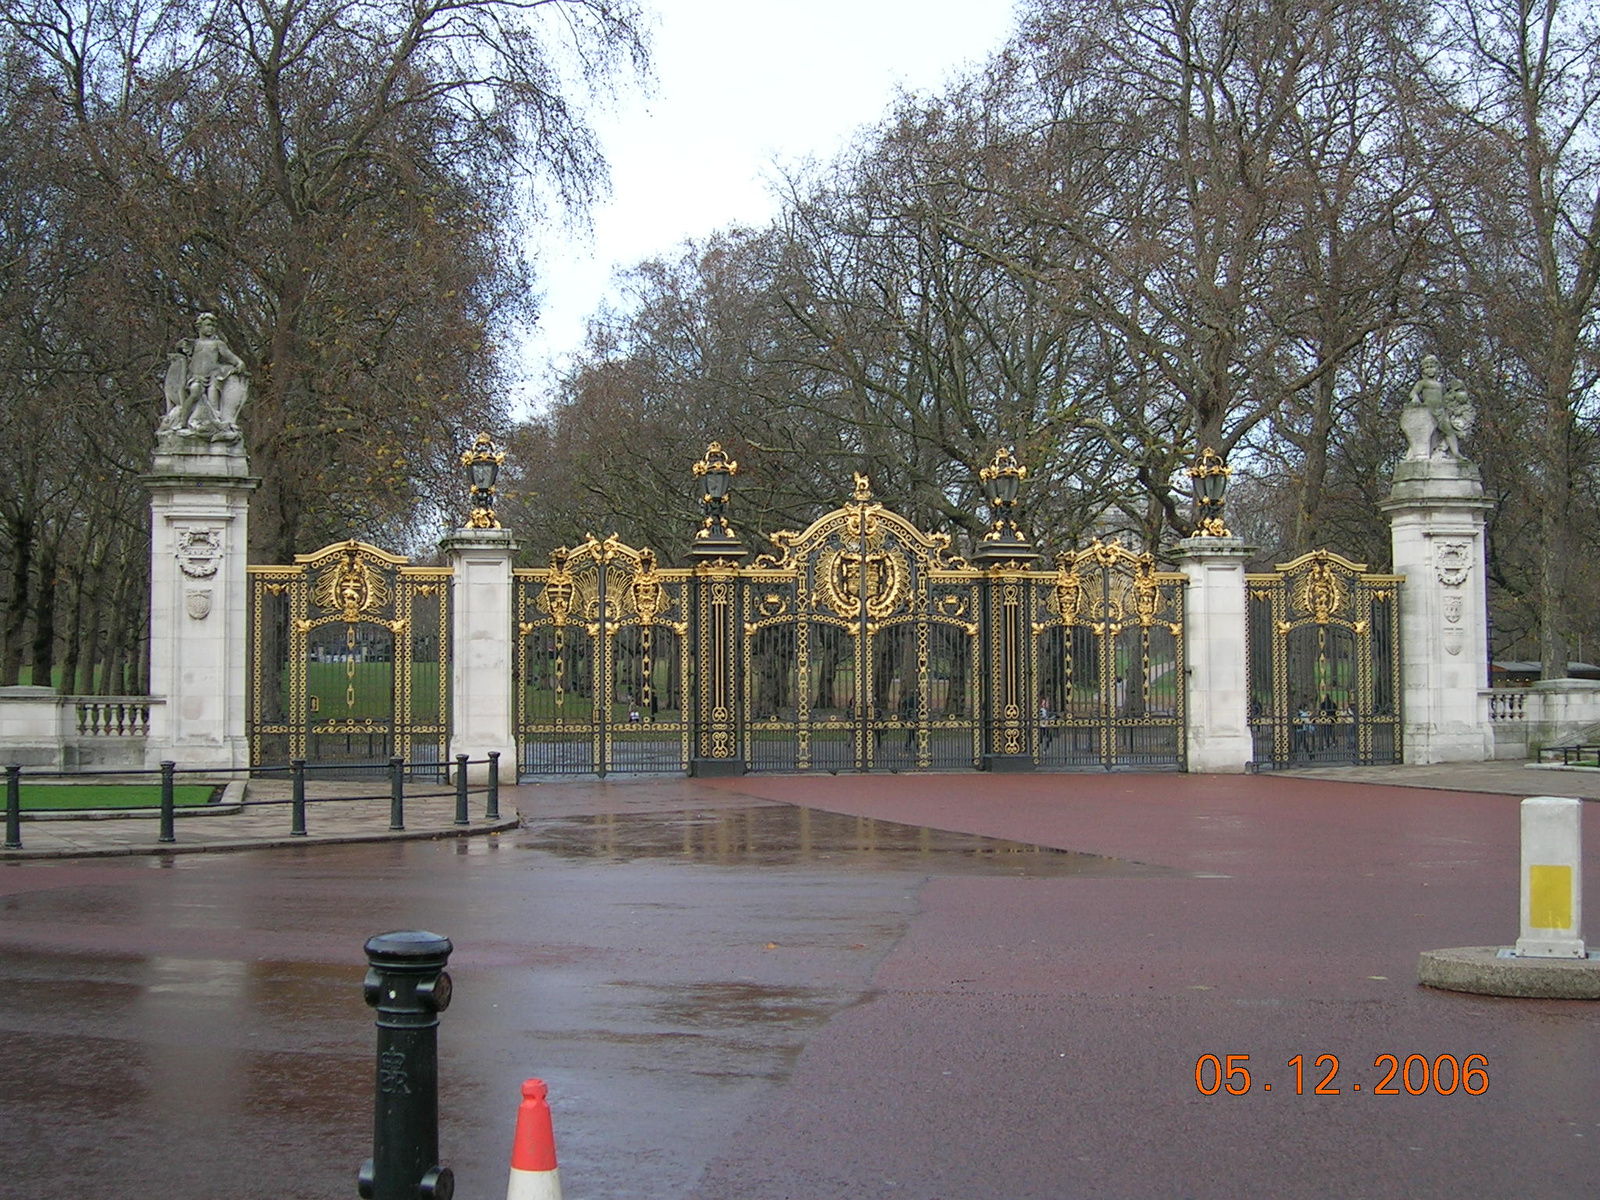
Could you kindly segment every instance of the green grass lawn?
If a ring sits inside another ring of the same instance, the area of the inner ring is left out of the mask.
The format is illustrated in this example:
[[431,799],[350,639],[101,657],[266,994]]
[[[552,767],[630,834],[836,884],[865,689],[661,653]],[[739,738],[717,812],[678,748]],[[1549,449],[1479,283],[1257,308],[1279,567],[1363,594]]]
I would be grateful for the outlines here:
[[[161,793],[160,784],[30,784],[23,782],[20,789],[22,811],[71,811],[108,809],[158,808],[160,804]],[[221,790],[213,785],[174,785],[174,803],[181,807],[193,807],[208,804]]]

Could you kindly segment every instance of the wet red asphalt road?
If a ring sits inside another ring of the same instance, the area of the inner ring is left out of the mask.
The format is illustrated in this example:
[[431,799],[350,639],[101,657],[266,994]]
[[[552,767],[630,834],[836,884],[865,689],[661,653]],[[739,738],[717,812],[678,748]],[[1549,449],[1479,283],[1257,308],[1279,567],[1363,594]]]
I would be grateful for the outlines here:
[[[348,1196],[369,1140],[372,1021],[360,998],[361,940],[389,928],[431,928],[455,939],[456,1000],[441,1027],[443,1150],[465,1197],[502,1195],[517,1080],[534,1073],[550,1080],[567,1196],[736,1198],[1178,1196],[1560,1196],[1585,1194],[1600,1173],[1599,1024],[1592,1004],[1495,1000],[1428,991],[1413,982],[1418,950],[1514,939],[1517,859],[1514,799],[1290,779],[1122,776],[763,778],[532,787],[518,793],[525,813],[634,813],[573,838],[533,830],[502,839],[194,856],[162,862],[5,864],[0,874],[0,1120],[8,1147],[5,1195]],[[1016,875],[1010,851],[977,868],[954,850],[890,860],[825,844],[801,856],[772,843],[772,825],[738,813],[695,823],[661,815],[649,857],[631,857],[648,811],[793,801],[865,817],[979,833],[1139,862],[1081,874]],[[1485,1094],[1373,1096],[1378,1054],[1486,1055],[1490,1082]],[[1199,1054],[1249,1054],[1254,1076],[1249,1096],[1199,1095],[1193,1069]],[[1338,1095],[1312,1096],[1323,1053],[1339,1056]],[[1305,1055],[1305,1095],[1295,1095],[1289,1058]],[[1591,804],[1589,891],[1600,896]]]

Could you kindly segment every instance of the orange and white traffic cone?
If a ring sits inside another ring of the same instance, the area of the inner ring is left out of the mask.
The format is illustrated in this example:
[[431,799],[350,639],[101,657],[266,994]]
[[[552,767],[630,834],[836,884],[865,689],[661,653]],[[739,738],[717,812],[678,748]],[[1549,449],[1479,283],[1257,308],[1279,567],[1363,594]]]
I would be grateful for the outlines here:
[[554,1144],[552,1118],[546,1098],[548,1089],[545,1083],[537,1078],[523,1082],[511,1157],[507,1200],[562,1200]]

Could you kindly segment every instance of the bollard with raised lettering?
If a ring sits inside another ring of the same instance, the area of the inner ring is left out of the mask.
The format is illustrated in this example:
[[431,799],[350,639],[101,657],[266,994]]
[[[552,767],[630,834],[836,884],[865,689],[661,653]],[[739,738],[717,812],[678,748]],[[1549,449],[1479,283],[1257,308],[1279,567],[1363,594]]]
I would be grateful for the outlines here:
[[1575,799],[1543,796],[1525,799],[1521,804],[1521,927],[1514,954],[1519,957],[1584,959],[1587,955],[1582,934],[1582,900],[1581,802]]
[[369,966],[364,985],[364,1000],[377,1010],[377,1062],[373,1158],[364,1163],[358,1176],[358,1193],[365,1200],[451,1200],[454,1188],[453,1172],[438,1164],[438,1116],[437,1015],[449,1006],[452,984],[445,970],[453,946],[448,938],[423,931],[401,931],[375,936],[364,944]]

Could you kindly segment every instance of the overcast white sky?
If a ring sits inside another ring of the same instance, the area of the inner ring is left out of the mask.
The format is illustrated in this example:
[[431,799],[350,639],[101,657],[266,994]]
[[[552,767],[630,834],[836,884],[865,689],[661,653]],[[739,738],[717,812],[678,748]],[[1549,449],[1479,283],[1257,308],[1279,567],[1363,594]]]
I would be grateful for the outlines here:
[[580,346],[586,320],[605,298],[614,271],[730,224],[761,224],[777,211],[769,186],[774,164],[831,158],[859,128],[882,117],[897,88],[927,93],[1000,47],[1011,31],[1014,0],[654,0],[656,87],[651,95],[629,94],[594,120],[611,167],[612,197],[593,211],[593,235],[566,235],[547,226],[533,245],[544,295],[543,314],[527,345],[528,380],[523,400],[536,405],[545,394],[552,361],[560,362]]

